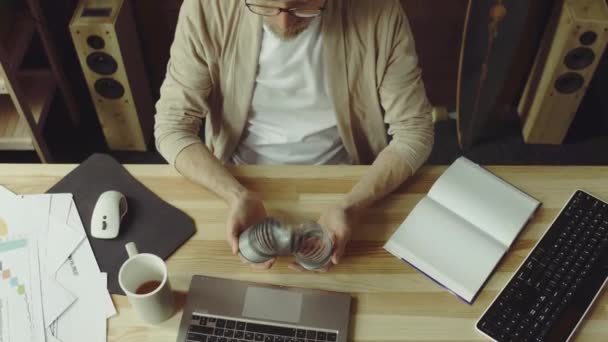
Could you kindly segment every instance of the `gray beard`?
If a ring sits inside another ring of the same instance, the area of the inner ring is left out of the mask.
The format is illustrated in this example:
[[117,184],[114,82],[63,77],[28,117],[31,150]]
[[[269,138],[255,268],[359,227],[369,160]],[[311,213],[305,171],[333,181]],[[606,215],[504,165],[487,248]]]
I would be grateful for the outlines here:
[[273,26],[269,24],[267,26],[274,35],[280,39],[284,41],[287,41],[295,39],[299,34],[306,30],[309,26],[309,24],[301,27],[286,29],[288,30],[279,30],[277,29]]

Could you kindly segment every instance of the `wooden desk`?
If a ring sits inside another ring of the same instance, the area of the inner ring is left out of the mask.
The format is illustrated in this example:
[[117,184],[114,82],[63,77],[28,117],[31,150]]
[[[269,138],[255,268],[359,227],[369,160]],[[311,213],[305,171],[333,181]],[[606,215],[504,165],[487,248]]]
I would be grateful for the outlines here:
[[[363,220],[356,226],[345,260],[328,274],[297,273],[288,269],[286,261],[282,260],[270,271],[254,271],[232,256],[224,239],[225,205],[209,192],[184,180],[170,166],[128,166],[129,171],[154,192],[195,219],[198,229],[196,235],[170,258],[168,262],[173,289],[181,292],[179,297],[182,302],[192,275],[197,274],[284,285],[352,292],[351,340],[356,341],[471,341],[484,339],[474,329],[474,323],[519,265],[571,194],[579,187],[608,200],[608,167],[493,167],[489,169],[542,201],[543,205],[532,223],[526,227],[474,304],[470,306],[440,288],[418,272],[384,251],[382,246],[445,168],[441,167],[424,168],[416,177],[366,213]],[[233,169],[234,174],[248,187],[261,193],[271,214],[278,214],[293,220],[316,219],[320,212],[350,189],[365,171],[365,167],[248,167]],[[181,313],[158,327],[145,326],[137,318],[124,297],[113,296],[119,315],[109,321],[109,341],[174,341]],[[0,165],[0,183],[19,193],[42,193],[74,167],[62,165]],[[604,291],[580,329],[579,341],[608,341],[608,293]]]

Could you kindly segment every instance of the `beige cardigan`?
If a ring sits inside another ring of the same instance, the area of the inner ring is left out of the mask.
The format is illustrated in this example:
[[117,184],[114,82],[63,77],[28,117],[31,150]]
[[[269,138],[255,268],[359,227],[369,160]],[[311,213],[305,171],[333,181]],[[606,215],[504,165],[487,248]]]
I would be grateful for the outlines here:
[[[430,105],[427,99],[419,67],[412,34],[406,17],[398,0],[328,0],[327,9],[323,16],[324,58],[329,74],[331,92],[336,110],[339,132],[347,151],[355,164],[370,164],[385,147],[395,152],[415,171],[425,162],[432,148],[434,137]],[[165,80],[161,88],[161,97],[156,106],[155,138],[158,150],[172,165],[183,148],[201,142],[198,133],[204,119],[206,145],[217,158],[225,162],[230,158],[239,143],[246,124],[254,88],[262,36],[262,17],[251,13],[241,0],[185,0],[180,11],[177,29]]]

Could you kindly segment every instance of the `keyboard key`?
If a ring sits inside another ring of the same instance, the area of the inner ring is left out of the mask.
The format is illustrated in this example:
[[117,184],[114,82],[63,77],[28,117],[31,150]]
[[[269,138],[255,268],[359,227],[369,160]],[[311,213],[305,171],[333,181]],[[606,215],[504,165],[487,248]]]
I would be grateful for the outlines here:
[[226,324],[226,329],[235,329],[236,323],[235,321],[227,321]]
[[309,331],[311,330],[307,331],[306,338],[309,339],[314,340],[316,337],[316,332],[314,331]]
[[230,338],[234,337],[234,330],[225,330],[224,336],[226,337],[230,337]]
[[327,340],[331,342],[333,342],[337,341],[337,334],[333,333],[328,333],[327,336]]
[[541,309],[541,313],[544,315],[545,315],[549,314],[552,309],[552,307],[554,304],[554,302],[549,302]]
[[226,320],[222,319],[218,319],[216,324],[216,328],[224,328],[226,325]]
[[254,340],[254,333],[250,332],[246,332],[245,335],[245,339],[248,340]]
[[266,335],[264,341],[265,342],[274,342],[274,337],[270,335]]
[[223,337],[220,337],[218,340],[218,342],[228,342],[227,338]]
[[304,330],[298,329],[296,333],[296,337],[299,338],[305,338],[306,336],[306,331]]
[[217,336],[209,336],[208,341],[206,342],[218,342],[218,340]]
[[219,336],[223,336],[224,334],[224,329],[216,328],[214,332],[214,335]]
[[261,334],[257,333],[259,334],[255,334],[255,336],[254,340],[257,342],[263,341],[264,340],[264,336],[265,335]]
[[200,325],[204,325],[203,326],[207,325],[207,317],[204,317],[204,316],[200,318]]
[[236,325],[236,329],[239,330],[245,330],[246,328],[246,323],[244,322],[237,322]]
[[238,339],[243,339],[245,335],[246,334],[242,331],[236,331],[234,337]]
[[285,337],[279,336],[277,336],[274,338],[274,342],[285,342]]
[[591,273],[591,265],[586,265],[582,270],[580,275],[582,276],[580,277],[588,277]]
[[318,332],[317,335],[317,340],[320,341],[326,341],[327,335],[327,333],[323,332]]
[[[532,260],[531,260],[529,261],[525,264],[525,267],[530,270],[533,270],[536,264],[536,262]],[[534,259],[536,258],[531,258]]]
[[194,325],[192,325],[189,327],[189,331],[195,333],[202,334],[206,334],[211,335],[214,333],[214,329],[212,328]]
[[293,328],[281,327],[251,323],[247,323],[247,327],[246,330],[251,332],[265,334],[282,336],[287,337],[292,337],[296,336],[296,329]]
[[192,333],[189,333],[187,336],[187,340],[190,341],[203,342],[207,342],[207,336],[203,335],[196,334]]

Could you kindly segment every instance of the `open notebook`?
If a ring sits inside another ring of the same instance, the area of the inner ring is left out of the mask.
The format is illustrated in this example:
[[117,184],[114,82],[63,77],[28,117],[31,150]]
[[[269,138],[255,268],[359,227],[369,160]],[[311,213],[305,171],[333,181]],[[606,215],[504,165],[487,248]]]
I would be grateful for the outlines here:
[[521,230],[541,203],[468,159],[463,157],[456,160],[436,182],[427,196],[422,199],[399,228],[384,246],[387,251],[410,264],[470,304],[476,295]]

